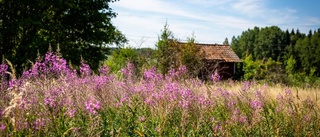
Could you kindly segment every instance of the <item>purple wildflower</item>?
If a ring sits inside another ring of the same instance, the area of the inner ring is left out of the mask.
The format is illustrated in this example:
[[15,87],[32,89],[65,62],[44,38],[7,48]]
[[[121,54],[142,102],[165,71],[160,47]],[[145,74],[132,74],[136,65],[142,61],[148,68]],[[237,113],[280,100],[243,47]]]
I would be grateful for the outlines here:
[[99,109],[100,111],[100,101],[97,100],[93,98],[88,99],[85,103],[85,106],[86,110],[90,112],[92,114],[96,114]]
[[190,83],[191,82],[193,86],[199,86],[199,87],[204,83],[199,79],[190,79]]
[[145,71],[144,72],[144,78],[147,80],[161,80],[162,79],[162,75],[158,73],[157,72],[156,68],[154,67],[153,67]]
[[50,72],[54,73],[55,74],[59,74],[64,73],[70,71],[67,65],[67,63],[65,59],[58,57],[55,58],[55,59],[50,62],[52,66],[49,68]]
[[307,115],[305,115],[303,119],[305,120],[303,121],[310,122],[311,122],[311,117]]
[[174,78],[176,75],[176,73],[174,69],[170,69],[168,72],[168,76]]
[[247,116],[243,116],[243,115],[239,117],[239,121],[240,123],[244,123],[244,124],[248,123],[248,117]]
[[211,104],[210,100],[203,96],[199,96],[201,97],[198,97],[198,103],[204,106],[209,106]]
[[221,130],[222,130],[221,123],[220,121],[218,124],[217,122],[217,124],[214,128],[213,130],[216,132],[217,132]]
[[242,85],[241,90],[244,91],[248,91],[251,87],[251,83],[248,81],[244,81],[243,83],[242,81]]
[[129,78],[133,76],[134,64],[131,63],[127,63],[126,67],[121,69],[120,71],[121,71],[124,76]]
[[289,107],[288,110],[287,110],[290,115],[294,115],[295,112],[293,108],[291,107]]
[[47,74],[53,74],[55,75],[63,73],[67,73],[71,71],[68,67],[66,60],[60,57],[55,55],[51,52],[48,52],[45,56],[45,57],[44,61],[38,60],[34,63],[34,65],[28,70],[24,72],[22,76],[25,78],[35,77],[40,75],[41,76]]
[[221,80],[221,76],[216,72],[214,73],[210,76],[210,80],[212,80],[214,82],[219,82]]
[[279,93],[276,97],[276,98],[278,101],[282,101],[283,100],[283,96],[280,94]]
[[291,88],[286,87],[285,89],[285,93],[287,96],[291,96],[292,94],[291,90],[289,89]]
[[56,101],[59,93],[61,92],[57,89],[55,89],[47,91],[44,99],[44,104],[49,106],[50,107],[56,107],[57,105]]
[[178,91],[179,90],[179,86],[178,83],[174,82],[170,83],[165,83],[165,91],[169,92],[169,93]]
[[49,105],[51,107],[55,107],[56,106],[55,102],[55,98],[53,97],[47,97],[45,98],[44,99],[44,103],[45,105]]
[[0,124],[0,129],[2,130],[6,130],[6,126],[4,124]]
[[138,118],[140,122],[145,122],[146,121],[146,117],[144,116],[139,116],[139,118]]
[[186,98],[191,98],[192,96],[192,92],[188,89],[184,89],[186,90],[180,90],[180,93],[182,97],[188,99]]
[[80,68],[80,72],[82,76],[89,76],[91,73],[90,66],[88,64],[82,63],[81,62]]
[[27,70],[23,72],[22,77],[25,78],[30,78],[31,76],[31,74],[29,70]]
[[25,125],[25,129],[28,129],[29,128],[29,124],[30,123],[26,122],[23,124]]
[[47,54],[46,52],[45,58],[45,62],[47,62],[51,61],[54,57],[52,52],[50,50]]
[[8,68],[8,65],[4,64],[1,64],[0,67],[0,76],[4,75]]
[[11,79],[9,82],[9,87],[7,88],[11,89],[21,87],[23,83],[22,79],[14,80],[16,79]]
[[124,96],[119,99],[119,103],[118,101],[116,105],[118,107],[122,106],[125,102],[129,100],[129,99],[126,95]]
[[257,100],[252,100],[254,101],[250,101],[250,107],[255,110],[260,109],[264,108],[263,107],[263,103],[261,101]]
[[191,103],[187,100],[183,100],[185,99],[181,100],[180,99],[178,106],[182,107],[183,108],[189,108],[190,104]]
[[99,67],[99,71],[100,75],[107,75],[109,73],[110,69],[110,67],[108,66],[104,66],[100,68]]
[[228,85],[230,86],[234,86],[234,82],[235,83],[232,79],[228,81]]
[[154,69],[155,71],[155,67],[152,67],[152,68],[145,71],[144,72],[144,78],[149,79],[154,79],[156,76]]
[[186,66],[184,65],[183,65],[179,67],[177,73],[180,77],[181,76],[187,73],[188,71]]
[[71,118],[73,118],[76,112],[76,110],[74,109],[70,109],[67,111],[67,115]]
[[232,107],[236,105],[236,102],[231,100],[229,100],[227,105],[229,109],[234,108]]
[[220,92],[222,96],[222,97],[227,98],[228,98],[230,94],[227,90],[223,90],[220,88],[219,88],[216,90],[220,91]]
[[43,118],[40,118],[36,119],[36,120],[34,124],[34,128],[37,130],[40,129],[40,128],[45,126],[46,124],[45,123],[45,119]]
[[144,102],[145,104],[150,105],[152,104],[152,100],[148,98],[149,99],[145,99]]
[[256,98],[263,99],[263,95],[262,95],[261,91],[257,90],[255,93]]
[[314,107],[314,103],[308,95],[307,99],[306,99],[303,101],[306,108],[312,109]]

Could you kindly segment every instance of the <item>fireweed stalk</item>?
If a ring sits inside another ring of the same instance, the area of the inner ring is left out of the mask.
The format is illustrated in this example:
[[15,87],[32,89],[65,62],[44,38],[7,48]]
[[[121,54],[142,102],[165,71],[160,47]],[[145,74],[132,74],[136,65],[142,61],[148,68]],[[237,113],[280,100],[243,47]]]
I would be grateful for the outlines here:
[[[0,136],[293,136],[307,136],[318,135],[320,131],[319,110],[318,100],[314,96],[315,92],[299,89],[299,95],[292,88],[281,86],[270,86],[253,82],[220,81],[220,77],[216,74],[212,75],[212,81],[204,82],[198,79],[187,77],[187,70],[185,66],[170,70],[167,75],[160,74],[155,67],[146,68],[137,78],[133,69],[134,65],[130,63],[116,75],[109,72],[110,68],[106,66],[100,67],[98,75],[91,71],[90,66],[82,62],[79,71],[70,68],[64,59],[49,51],[42,60],[38,59],[30,69],[24,71],[22,76],[17,79],[9,79],[8,71],[8,64],[0,64],[1,88],[0,115]],[[316,91],[320,89],[308,89]]]

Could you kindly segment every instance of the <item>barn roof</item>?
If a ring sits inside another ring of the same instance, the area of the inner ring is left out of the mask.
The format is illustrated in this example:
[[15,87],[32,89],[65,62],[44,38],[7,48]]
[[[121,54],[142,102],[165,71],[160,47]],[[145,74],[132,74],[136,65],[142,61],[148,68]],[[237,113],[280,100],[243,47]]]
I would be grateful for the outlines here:
[[241,60],[235,53],[231,48],[229,45],[211,44],[206,44],[194,43],[197,45],[201,48],[201,52],[204,53],[205,57],[205,59],[210,60],[221,60],[227,62],[241,62]]

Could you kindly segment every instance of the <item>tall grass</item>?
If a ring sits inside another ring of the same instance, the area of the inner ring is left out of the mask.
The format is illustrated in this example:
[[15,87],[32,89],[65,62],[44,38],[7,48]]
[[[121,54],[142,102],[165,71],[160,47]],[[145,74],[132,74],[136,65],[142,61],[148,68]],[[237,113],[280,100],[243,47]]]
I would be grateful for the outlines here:
[[280,85],[270,86],[253,82],[239,82],[229,81],[219,82],[215,80],[206,83],[196,79],[187,78],[185,67],[170,71],[167,76],[160,75],[154,67],[145,70],[141,77],[135,77],[132,71],[133,65],[129,64],[121,70],[120,75],[110,73],[107,66],[100,68],[99,74],[94,74],[86,64],[81,64],[79,72],[69,68],[64,59],[52,53],[48,53],[42,62],[38,59],[30,69],[25,71],[19,79],[9,78],[8,65],[4,64],[0,65],[1,85],[0,118],[0,136],[7,136],[316,136],[320,134],[319,105],[317,94],[319,88],[302,89],[295,87],[288,87]]

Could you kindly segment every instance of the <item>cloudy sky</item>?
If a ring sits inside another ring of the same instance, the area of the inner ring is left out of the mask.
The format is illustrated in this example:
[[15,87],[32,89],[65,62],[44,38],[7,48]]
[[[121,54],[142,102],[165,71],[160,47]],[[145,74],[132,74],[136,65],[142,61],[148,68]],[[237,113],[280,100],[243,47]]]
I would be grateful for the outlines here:
[[202,43],[222,43],[226,37],[231,41],[232,36],[238,36],[244,31],[255,26],[262,27],[275,25],[284,30],[299,29],[300,32],[307,33],[310,29],[315,30],[320,28],[320,0],[121,0],[110,5],[112,9],[119,14],[116,18],[112,20],[114,25],[125,34],[129,41],[128,45],[132,47],[148,47],[155,48],[155,44],[166,22],[168,23],[170,29],[173,33],[175,38],[184,41],[193,34],[197,42]]

